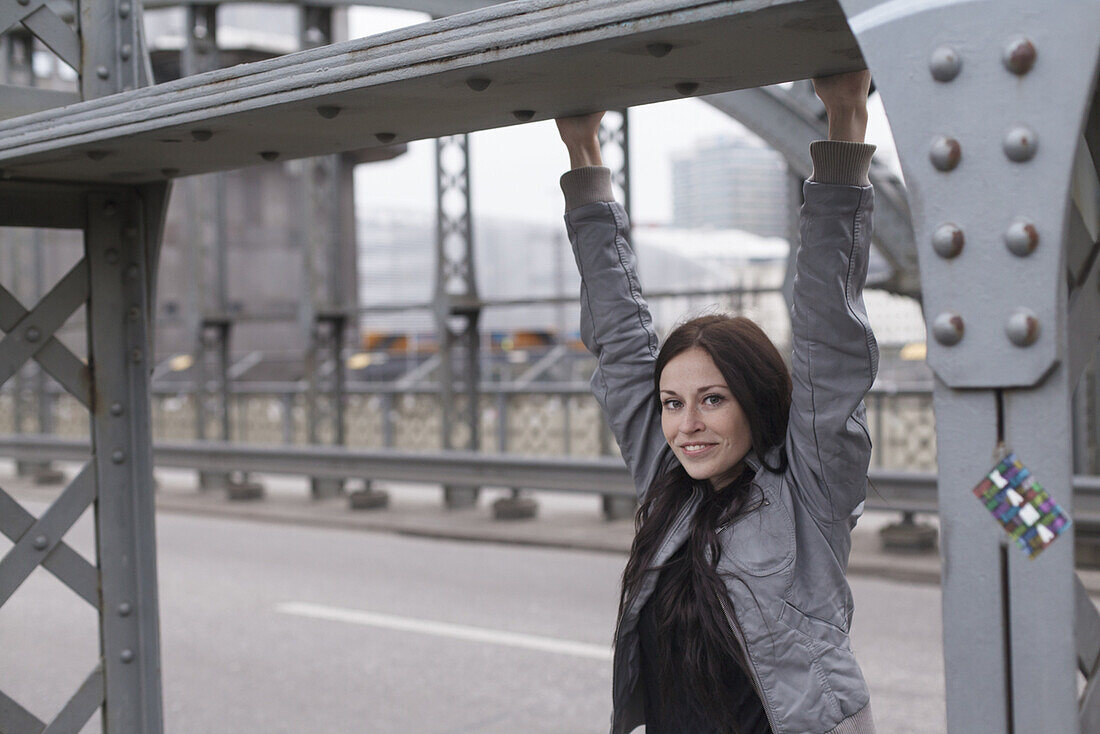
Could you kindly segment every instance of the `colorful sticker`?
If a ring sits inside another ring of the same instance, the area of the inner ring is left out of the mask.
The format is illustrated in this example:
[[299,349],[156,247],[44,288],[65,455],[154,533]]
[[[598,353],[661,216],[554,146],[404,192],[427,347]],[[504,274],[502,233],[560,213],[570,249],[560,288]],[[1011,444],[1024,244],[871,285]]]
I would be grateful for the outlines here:
[[1069,517],[1041,486],[1014,453],[1009,453],[974,487],[973,492],[1021,549],[1028,553],[1030,558],[1034,558],[1071,524]]

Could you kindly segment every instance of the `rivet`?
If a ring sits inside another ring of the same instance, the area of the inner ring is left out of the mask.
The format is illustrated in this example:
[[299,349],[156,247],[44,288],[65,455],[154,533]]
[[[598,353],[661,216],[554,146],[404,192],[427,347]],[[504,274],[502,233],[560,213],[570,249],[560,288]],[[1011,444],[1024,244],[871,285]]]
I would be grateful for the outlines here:
[[679,82],[674,85],[675,90],[680,94],[685,96],[690,95],[697,91],[699,87],[698,82]]
[[109,77],[109,71],[106,66],[100,66],[96,68],[96,73],[99,78],[105,80]]
[[339,106],[331,105],[323,105],[316,108],[317,113],[324,119],[333,119],[340,113],[341,109]]
[[1002,60],[1006,68],[1011,72],[1018,75],[1023,75],[1028,73],[1034,65],[1037,54],[1036,48],[1030,40],[1024,37],[1018,37],[1009,41],[1004,50]]
[[933,322],[932,329],[933,335],[938,342],[946,346],[952,346],[956,344],[963,338],[964,332],[964,324],[961,316],[953,312],[943,312],[937,316]]
[[1010,252],[1020,257],[1025,257],[1031,254],[1036,248],[1040,239],[1037,229],[1031,222],[1020,220],[1012,224],[1005,233],[1004,238],[1005,243]]
[[46,549],[49,545],[48,538],[44,535],[38,535],[33,539],[32,544],[34,549],[41,551]]
[[119,449],[117,449],[112,453],[111,458],[112,462],[116,464],[122,464],[125,459],[125,455],[123,451]]
[[656,58],[662,58],[668,55],[674,47],[672,44],[666,43],[651,43],[646,46],[646,51],[652,56]]
[[123,230],[123,235],[128,239],[133,239],[138,235],[138,230],[136,226],[132,224],[128,224]]
[[132,662],[134,658],[134,654],[132,650],[127,648],[121,651],[120,656],[120,661],[127,664]]
[[18,0],[19,4],[24,6],[29,4],[29,0]]
[[393,133],[387,132],[381,132],[375,134],[376,139],[380,142],[384,143],[388,143],[394,140],[397,136]]
[[306,43],[313,45],[323,45],[326,40],[326,35],[320,28],[313,26],[306,30],[304,35]]
[[135,264],[130,264],[126,270],[126,276],[131,279],[135,279],[139,276],[140,272],[138,266]]
[[191,135],[194,140],[198,142],[204,142],[210,140],[212,136],[212,131],[205,129],[197,129],[191,131]]
[[134,363],[140,363],[143,358],[143,352],[139,349],[134,349],[131,354],[131,358]]
[[128,315],[131,320],[137,320],[141,317],[141,312],[140,307],[134,306],[129,309]]
[[108,156],[109,152],[105,150],[96,149],[94,150],[90,150],[86,152],[86,156],[90,159],[94,161],[98,161],[102,160]]
[[930,151],[930,159],[934,167],[941,171],[947,172],[956,168],[961,158],[961,147],[956,139],[945,136],[938,136],[933,142]]
[[124,410],[122,404],[118,402],[114,402],[109,409],[112,416],[118,417],[122,415]]
[[132,607],[130,603],[126,602],[123,602],[118,605],[118,614],[122,617],[126,617],[130,615],[132,611]]
[[483,91],[489,87],[491,83],[491,79],[480,77],[466,79],[466,84],[471,90],[479,92]]
[[932,238],[933,249],[938,255],[946,259],[954,258],[960,254],[965,244],[965,237],[963,231],[956,225],[952,223],[947,223],[939,226],[935,231]]
[[957,76],[961,67],[961,61],[954,49],[948,46],[940,46],[933,51],[929,64],[931,73],[934,79],[941,82],[949,82]]
[[128,44],[123,44],[119,50],[120,58],[123,60],[129,60],[132,54],[132,45]]
[[131,6],[130,2],[121,2],[118,7],[118,12],[120,17],[125,18],[129,17],[131,10]]
[[512,113],[515,118],[521,122],[525,122],[529,121],[533,118],[535,114],[535,110],[514,110]]
[[1009,317],[1005,328],[1007,336],[1013,344],[1022,347],[1030,346],[1036,342],[1039,336],[1040,324],[1035,314],[1027,309],[1019,308]]
[[1020,126],[1012,129],[1006,134],[1003,143],[1003,149],[1006,156],[1014,162],[1024,162],[1031,159],[1035,155],[1038,145],[1037,137],[1033,131],[1026,127]]
[[40,332],[38,328],[32,326],[27,328],[25,333],[25,337],[27,341],[33,343],[38,341],[40,337]]
[[276,151],[263,151],[259,153],[259,154],[262,159],[266,161],[270,162],[274,161],[278,159],[280,154]]
[[115,249],[108,249],[105,254],[106,261],[110,264],[116,264],[119,260],[119,252]]
[[176,176],[180,173],[180,169],[176,168],[162,168],[161,172],[165,177],[172,178]]

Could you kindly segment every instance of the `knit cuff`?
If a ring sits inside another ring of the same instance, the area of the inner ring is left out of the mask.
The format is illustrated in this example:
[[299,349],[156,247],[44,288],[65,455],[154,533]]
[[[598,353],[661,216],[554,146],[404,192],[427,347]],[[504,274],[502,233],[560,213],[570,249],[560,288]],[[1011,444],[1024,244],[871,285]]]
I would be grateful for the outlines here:
[[871,159],[876,149],[875,145],[845,141],[819,141],[810,143],[810,152],[813,165],[813,173],[810,180],[821,183],[860,186],[870,185],[868,175]]
[[599,202],[611,202],[615,200],[612,189],[610,169],[602,166],[588,166],[571,170],[564,174],[559,181],[565,197],[566,211],[572,210],[590,203]]

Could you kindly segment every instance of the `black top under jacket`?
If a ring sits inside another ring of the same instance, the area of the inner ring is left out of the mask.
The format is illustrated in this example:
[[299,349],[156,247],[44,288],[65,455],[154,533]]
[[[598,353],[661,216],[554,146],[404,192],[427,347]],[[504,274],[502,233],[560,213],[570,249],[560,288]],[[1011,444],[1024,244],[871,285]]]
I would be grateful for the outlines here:
[[[656,589],[641,611],[639,626],[641,653],[641,682],[644,688],[646,734],[726,734],[716,725],[706,719],[689,691],[673,682],[668,701],[660,695],[657,624],[655,599],[659,597],[662,586],[668,578],[663,569],[658,578]],[[728,695],[736,701],[740,734],[771,734],[770,726],[762,704],[748,676],[738,667],[738,674],[734,679],[714,682],[715,685],[724,687]],[[686,542],[670,559],[666,568],[675,564],[690,562]]]

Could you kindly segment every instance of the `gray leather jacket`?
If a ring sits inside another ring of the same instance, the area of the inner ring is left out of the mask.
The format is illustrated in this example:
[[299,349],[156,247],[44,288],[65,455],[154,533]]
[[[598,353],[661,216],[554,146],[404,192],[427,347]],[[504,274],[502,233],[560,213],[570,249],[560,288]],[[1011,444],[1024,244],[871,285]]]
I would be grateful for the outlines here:
[[[790,466],[782,475],[767,471],[753,452],[746,459],[756,473],[745,512],[719,531],[722,550],[719,566],[739,624],[731,626],[747,653],[752,675],[775,734],[867,734],[873,731],[868,689],[848,641],[854,603],[845,575],[850,549],[850,519],[864,501],[871,447],[862,400],[876,375],[878,352],[862,300],[870,244],[873,191],[870,187],[809,182],[805,183],[793,310],[792,403],[786,440]],[[625,210],[614,201],[577,202],[577,181],[566,223],[581,276],[581,331],[583,341],[599,360],[590,385],[605,411],[641,497],[656,477],[678,461],[666,444],[651,383],[658,343],[638,281]],[[637,621],[658,574],[650,572],[638,596],[628,603],[616,629],[611,734],[624,734],[644,723]],[[698,485],[656,553],[654,565],[663,564],[683,542],[704,487]],[[566,175],[600,177],[605,168],[574,171]]]

